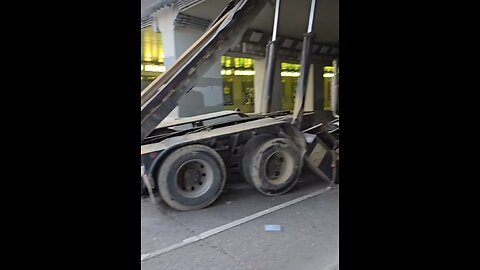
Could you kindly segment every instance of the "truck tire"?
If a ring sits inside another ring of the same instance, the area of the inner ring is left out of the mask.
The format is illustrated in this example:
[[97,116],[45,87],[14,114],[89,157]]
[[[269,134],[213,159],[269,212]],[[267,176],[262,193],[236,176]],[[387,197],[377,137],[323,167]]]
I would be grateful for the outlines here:
[[211,148],[203,145],[196,144],[182,147],[174,151],[167,156],[160,166],[158,172],[157,183],[162,199],[171,207],[177,210],[184,211],[196,210],[207,207],[217,199],[221,193],[224,187],[226,179],[226,171],[224,162],[218,153]]
[[256,149],[264,143],[269,140],[275,138],[273,135],[267,134],[261,134],[255,136],[248,140],[244,147],[243,146],[242,160],[239,165],[240,165],[240,170],[242,178],[249,184],[253,187],[255,187],[255,186],[251,180],[251,177],[248,177],[250,165],[249,162],[245,162],[246,156],[251,157]]
[[286,138],[281,138],[263,137],[255,141],[245,153],[242,160],[243,173],[246,180],[254,186],[261,193],[268,196],[276,196],[284,194],[290,190],[297,182],[301,173],[303,162],[300,152],[293,142]]

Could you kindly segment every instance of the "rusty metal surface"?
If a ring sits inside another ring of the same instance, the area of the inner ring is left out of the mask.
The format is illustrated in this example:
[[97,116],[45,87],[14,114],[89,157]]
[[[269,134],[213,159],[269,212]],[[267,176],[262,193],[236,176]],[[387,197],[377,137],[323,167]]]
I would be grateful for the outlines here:
[[283,126],[288,124],[282,121],[269,118],[265,118],[261,119],[255,120],[248,122],[219,128],[211,130],[207,127],[205,130],[194,133],[188,134],[181,136],[174,137],[166,139],[158,143],[149,144],[141,146],[141,154],[147,154],[153,152],[160,151],[178,144],[187,143],[191,143],[205,139],[232,134],[244,131],[254,130],[265,127],[279,125]]
[[204,120],[206,120],[223,117],[234,115],[239,115],[239,117],[243,117],[245,115],[236,111],[226,110],[228,111],[224,111],[209,113],[191,117],[187,117],[178,119],[166,119],[160,123],[157,127],[158,128],[163,128],[186,124]]

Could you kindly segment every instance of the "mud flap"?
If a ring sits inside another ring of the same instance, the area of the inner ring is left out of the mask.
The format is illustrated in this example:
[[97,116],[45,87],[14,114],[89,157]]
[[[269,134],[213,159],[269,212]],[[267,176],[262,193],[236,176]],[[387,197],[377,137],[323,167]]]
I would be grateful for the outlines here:
[[313,134],[305,133],[304,134],[307,144],[307,150],[304,159],[307,168],[313,173],[317,176],[329,183],[332,184],[334,183],[336,177],[334,161],[334,150],[329,147],[317,136]]
[[150,177],[148,175],[145,171],[145,166],[141,166],[141,178],[147,189],[149,194],[150,199],[152,203],[157,204],[157,200],[156,200],[154,195]]

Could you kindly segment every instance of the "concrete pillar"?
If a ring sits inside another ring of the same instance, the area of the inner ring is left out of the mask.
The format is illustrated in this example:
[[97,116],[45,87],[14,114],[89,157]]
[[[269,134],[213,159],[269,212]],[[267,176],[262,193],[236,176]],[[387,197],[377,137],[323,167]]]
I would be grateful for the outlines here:
[[[221,70],[221,64],[219,60],[217,65],[212,66],[208,72],[201,77],[194,88],[180,99],[178,106],[168,117],[185,117],[223,110],[223,96]],[[204,32],[200,30],[180,27],[175,27],[173,23],[177,14],[176,10],[171,7],[166,7],[155,13],[154,24],[154,30],[162,33],[162,37],[165,61],[164,62],[167,69],[175,63],[176,59],[182,55]]]
[[[260,113],[261,109],[261,101],[263,97],[263,87],[265,79],[266,57],[261,59],[255,59],[255,63],[254,70],[255,70],[254,83],[255,92],[254,99],[255,106],[254,111],[256,113]],[[272,102],[271,111],[273,112],[282,110],[282,104],[283,86],[281,78],[281,61],[277,59],[276,64],[274,82],[274,88],[272,92]]]
[[263,59],[255,59],[254,72],[255,70],[254,81],[254,112],[256,113],[260,113],[261,111],[261,104],[263,88],[265,72],[266,64],[266,58],[261,58]]
[[329,61],[324,61],[313,64],[313,71],[314,77],[313,75],[314,81],[313,80],[314,89],[313,93],[314,99],[314,103],[313,105],[315,110],[316,120],[317,123],[324,121],[328,121],[334,119],[332,112],[324,109],[325,95],[324,79],[323,74],[325,66],[331,66],[333,62]]
[[281,61],[277,60],[276,63],[275,73],[274,82],[274,88],[272,94],[272,104],[271,108],[272,112],[279,111],[283,110],[282,109],[282,99],[284,91],[282,82],[281,73]]
[[315,94],[314,96],[315,90],[315,68],[313,64],[311,64],[309,70],[309,71],[306,94],[305,99],[305,105],[304,110],[305,112],[312,111],[314,110],[314,106]]

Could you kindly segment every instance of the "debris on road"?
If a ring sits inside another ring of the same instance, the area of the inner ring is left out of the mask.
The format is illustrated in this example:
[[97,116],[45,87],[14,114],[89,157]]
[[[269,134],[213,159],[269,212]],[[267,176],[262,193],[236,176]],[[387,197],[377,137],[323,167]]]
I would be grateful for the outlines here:
[[277,224],[273,224],[269,225],[265,225],[265,231],[281,231],[281,226]]

